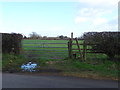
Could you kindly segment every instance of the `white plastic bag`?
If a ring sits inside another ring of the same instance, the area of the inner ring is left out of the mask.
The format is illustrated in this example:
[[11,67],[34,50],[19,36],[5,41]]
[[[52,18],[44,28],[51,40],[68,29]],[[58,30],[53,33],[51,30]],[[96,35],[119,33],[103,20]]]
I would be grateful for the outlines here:
[[31,72],[36,71],[35,68],[37,68],[37,64],[35,63],[29,62],[25,65],[26,64],[21,65],[22,72],[23,71],[27,71]]

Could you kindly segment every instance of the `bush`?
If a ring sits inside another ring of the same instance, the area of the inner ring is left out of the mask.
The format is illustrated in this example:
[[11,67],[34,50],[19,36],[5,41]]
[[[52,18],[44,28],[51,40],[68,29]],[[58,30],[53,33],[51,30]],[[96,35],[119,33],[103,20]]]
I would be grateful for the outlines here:
[[6,53],[10,54],[11,52],[15,54],[20,54],[20,51],[22,47],[21,43],[23,36],[20,34],[13,33],[11,34],[6,33],[2,33],[2,53],[6,54],[4,53]]
[[120,49],[120,32],[89,32],[84,34],[84,38],[86,42],[91,44],[95,44],[96,45],[91,45],[93,50],[98,52],[102,52],[112,59],[112,57],[113,59],[115,55],[120,55],[120,51],[119,53]]

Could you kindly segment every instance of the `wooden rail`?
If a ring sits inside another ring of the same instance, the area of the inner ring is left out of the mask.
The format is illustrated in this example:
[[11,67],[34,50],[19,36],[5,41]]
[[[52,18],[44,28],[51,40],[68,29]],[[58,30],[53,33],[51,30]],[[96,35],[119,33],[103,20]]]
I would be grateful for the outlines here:
[[55,50],[43,49],[34,49],[26,50],[28,49],[24,50],[25,51],[41,51],[39,50],[44,51],[64,51],[62,52],[66,51],[65,52],[69,50],[61,50],[57,49],[59,50]]
[[[59,55],[57,54],[61,55],[65,53],[65,52],[59,52],[61,53],[57,52],[58,53],[54,52],[46,52],[46,54],[53,54],[57,55],[55,54]],[[40,52],[31,52],[32,55],[36,55],[41,54]],[[29,54],[29,53],[26,52],[26,54],[30,55]],[[66,54],[67,54],[68,53],[66,53]]]
[[28,47],[39,48],[69,48],[67,47],[54,47],[42,46],[25,46],[23,47]]
[[[85,45],[84,44],[84,43],[80,43],[82,44],[78,43],[78,45]],[[92,44],[86,43],[88,45],[95,45],[97,44]],[[77,45],[76,43],[72,43],[72,45]]]
[[[80,50],[76,48],[75,48],[71,49],[74,50]],[[85,49],[87,50],[97,50],[95,49]],[[84,50],[84,49],[80,49],[82,50]]]
[[[89,52],[88,51],[85,53],[102,53],[104,52],[93,52],[89,51]],[[80,53],[77,51],[73,51],[73,53]],[[82,53],[84,53],[83,51]]]
[[68,44],[66,43],[23,43],[26,44]]

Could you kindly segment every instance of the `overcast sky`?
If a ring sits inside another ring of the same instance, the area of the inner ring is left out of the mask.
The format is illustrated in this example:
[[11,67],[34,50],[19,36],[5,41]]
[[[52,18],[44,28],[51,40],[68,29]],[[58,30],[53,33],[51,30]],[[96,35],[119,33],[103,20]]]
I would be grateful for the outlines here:
[[78,37],[79,36],[85,32],[94,31],[117,31],[118,29],[118,0],[75,0],[77,1],[71,0],[72,1],[66,0],[66,2],[60,1],[55,2],[55,0],[54,1],[48,0],[45,2],[38,0],[34,0],[34,2],[29,0],[26,0],[26,2],[20,1],[22,2],[15,2],[12,0],[9,3],[7,0],[3,2],[1,0],[0,5],[0,32],[9,33],[13,32],[18,33],[20,33],[27,36],[32,32],[35,32],[41,35],[42,36],[48,36],[54,37],[60,35],[70,36],[71,31],[72,32],[74,33],[74,37]]

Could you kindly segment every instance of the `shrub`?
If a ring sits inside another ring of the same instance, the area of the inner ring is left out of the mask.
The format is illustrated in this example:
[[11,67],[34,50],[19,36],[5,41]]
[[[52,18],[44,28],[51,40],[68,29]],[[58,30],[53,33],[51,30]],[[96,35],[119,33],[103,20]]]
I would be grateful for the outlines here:
[[113,58],[114,58],[115,55],[120,55],[120,51],[119,53],[120,49],[120,32],[89,32],[84,34],[84,38],[87,43],[91,43],[96,45],[91,45],[93,50],[98,52],[102,52],[108,56],[108,57]]
[[21,41],[23,37],[21,34],[11,33],[13,34],[3,33],[2,34],[2,53],[9,53],[13,52],[15,54],[19,54],[22,47],[21,42]]

